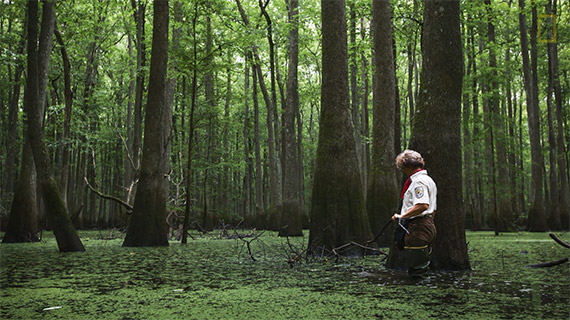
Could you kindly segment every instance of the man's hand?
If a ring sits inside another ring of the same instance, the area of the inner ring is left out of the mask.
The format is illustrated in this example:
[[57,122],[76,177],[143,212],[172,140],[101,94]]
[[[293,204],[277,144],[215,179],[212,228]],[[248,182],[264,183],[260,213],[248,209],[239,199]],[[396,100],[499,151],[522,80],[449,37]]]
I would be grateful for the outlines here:
[[392,215],[392,220],[396,220],[401,218],[401,215],[400,215],[396,213],[394,213],[393,217]]

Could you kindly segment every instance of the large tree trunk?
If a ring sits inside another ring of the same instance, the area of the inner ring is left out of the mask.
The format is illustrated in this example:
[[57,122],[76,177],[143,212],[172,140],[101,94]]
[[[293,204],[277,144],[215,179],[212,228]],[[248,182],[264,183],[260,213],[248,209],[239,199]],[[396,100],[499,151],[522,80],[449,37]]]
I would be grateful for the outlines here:
[[168,246],[166,218],[166,203],[168,192],[167,168],[169,159],[167,152],[169,148],[170,134],[172,118],[170,108],[166,103],[166,80],[168,53],[169,9],[168,0],[154,1],[154,11],[153,34],[148,96],[145,120],[144,145],[141,167],[140,180],[127,233],[123,246]]
[[[506,92],[507,106],[508,140],[508,158],[510,189],[509,188],[512,217],[512,223],[516,222],[519,210],[519,205],[517,199],[517,177],[518,171],[513,169],[516,168],[515,150],[514,149],[516,144],[515,140],[516,114],[516,108],[513,107],[512,83],[511,50],[510,46],[505,46],[505,52]],[[510,18],[507,22],[508,26],[506,28],[506,41],[512,41],[511,30],[512,26]],[[508,16],[510,17],[511,7],[512,0],[508,2],[509,8],[509,12]],[[516,95],[514,99],[516,106]]]
[[259,106],[257,86],[257,73],[253,70],[252,74],[253,78],[252,94],[253,98],[254,110],[254,130],[255,174],[255,211],[254,209],[255,218],[257,219],[262,216],[265,208],[263,200],[263,185],[262,178],[261,151],[260,142],[259,119]]
[[[482,191],[483,181],[481,171],[483,166],[481,154],[481,143],[478,141],[474,141],[472,148],[474,163],[474,189],[476,190],[474,195],[475,199],[474,202],[475,202],[473,214],[473,230],[480,230],[483,226],[483,211],[484,204]],[[475,76],[472,82],[472,93],[473,115],[474,122],[473,123],[473,137],[480,137],[480,124],[479,99],[478,80]],[[475,51],[475,43],[474,32],[471,32],[470,41],[471,39],[471,49]],[[473,58],[473,74],[478,74],[477,67],[477,59]],[[478,55],[480,56],[482,52],[482,48],[479,48]],[[475,57],[475,52],[473,54]]]
[[249,135],[248,131],[249,113],[248,93],[249,89],[249,67],[246,61],[251,61],[251,57],[250,53],[246,59],[245,67],[244,86],[244,119],[243,132],[244,154],[244,164],[245,162],[243,185],[243,195],[242,199],[243,203],[243,214],[242,214],[244,222],[247,227],[251,226],[252,222],[251,204],[252,200],[252,167],[249,146]]
[[[362,118],[361,123],[361,130],[360,134],[365,138],[369,138],[369,113],[368,109],[369,87],[369,80],[367,62],[367,57],[364,51],[361,52],[362,74],[361,76],[362,80],[362,89],[363,91],[361,96],[362,100],[361,115]],[[360,171],[363,176],[363,190],[368,190],[368,174],[370,166],[370,147],[368,143],[363,143],[362,150],[361,163],[362,167]],[[364,17],[361,21],[361,35],[363,41],[366,37],[365,23],[364,25]]]
[[[397,211],[399,195],[397,188],[396,168],[394,164],[395,153],[394,148],[394,135],[396,87],[394,64],[392,36],[390,18],[390,2],[381,0],[374,0],[373,5],[373,11],[372,24],[373,28],[375,60],[374,73],[375,80],[373,86],[373,120],[372,161],[369,175],[366,202],[368,216],[372,230],[377,233],[385,223]],[[392,236],[389,232],[377,241],[380,246],[389,246],[392,241]]]
[[[548,63],[548,73],[549,76],[547,94],[547,108],[548,130],[549,168],[550,198],[550,210],[548,218],[548,223],[551,230],[557,230],[562,229],[560,211],[559,186],[557,164],[556,142],[553,115],[553,103],[554,79],[552,49],[552,43],[549,43],[547,48],[549,65]],[[546,6],[545,10],[547,14],[551,14],[551,0]],[[552,25],[552,21],[550,21],[550,25]]]
[[299,175],[298,146],[297,144],[295,123],[296,113],[299,107],[298,81],[297,77],[298,61],[298,0],[289,0],[289,23],[292,25],[289,33],[289,61],[288,68],[286,108],[283,114],[283,126],[282,130],[283,134],[282,143],[283,153],[283,176],[282,180],[283,186],[283,198],[281,220],[279,228],[279,236],[302,236],[302,209],[300,204]]
[[[463,161],[464,165],[463,170],[463,187],[464,211],[466,219],[466,228],[473,228],[474,202],[474,193],[475,189],[473,183],[473,167],[471,147],[472,143],[470,124],[474,122],[471,115],[470,97],[469,93],[466,89],[463,94],[462,126],[463,136]],[[469,39],[467,42],[467,56],[466,77],[468,78],[472,75],[471,71],[473,66],[474,58],[472,53],[474,49],[469,44]],[[469,36],[472,32],[473,27],[466,27],[466,35],[470,40]]]
[[[506,155],[505,136],[504,126],[499,107],[499,89],[497,81],[497,62],[495,48],[495,26],[492,17],[494,16],[491,5],[491,0],[485,0],[488,16],[488,33],[487,33],[489,45],[489,66],[491,70],[490,97],[488,102],[491,120],[490,126],[491,126],[492,143],[496,148],[496,164],[497,170],[493,170],[493,181],[499,182],[495,185],[496,195],[493,197],[496,201],[493,219],[495,232],[510,230],[513,222],[513,217],[511,207],[511,198],[507,159]],[[492,166],[495,167],[494,161],[494,157],[490,157],[493,162]]]
[[[212,53],[212,42],[211,21],[209,16],[206,17],[206,56],[205,61],[210,70],[205,76],[205,94],[207,109],[208,125],[207,132],[205,160],[209,163],[216,164],[213,155],[214,151],[214,145],[215,133],[214,122],[216,115],[214,95],[214,85],[212,68],[214,67],[212,64],[213,60]],[[209,182],[211,174],[209,169],[204,170],[203,199],[202,227],[209,231],[214,228],[214,220],[212,212],[210,211],[211,197],[211,187]]]
[[[8,119],[6,137],[6,154],[4,166],[4,171],[5,177],[3,189],[0,193],[1,197],[3,193],[14,191],[15,185],[14,180],[15,182],[16,161],[18,154],[19,145],[17,137],[18,137],[18,119],[21,84],[20,82],[24,66],[22,61],[16,67],[13,80],[14,82],[9,98],[8,105]],[[25,30],[25,20],[24,22],[24,33],[17,49],[20,54],[24,53],[26,35]]]
[[48,219],[49,224],[53,229],[60,252],[79,251],[85,250],[77,234],[69,216],[65,205],[58,190],[57,184],[54,178],[51,158],[45,144],[42,120],[44,113],[46,88],[53,33],[55,22],[55,11],[53,2],[49,1],[44,2],[39,47],[36,55],[37,20],[37,1],[28,1],[28,76],[26,84],[25,105],[27,116],[28,134],[38,174],[38,180]]
[[[566,230],[570,229],[570,190],[567,177],[567,172],[568,164],[565,160],[564,148],[563,118],[562,113],[562,105],[563,101],[559,75],[558,68],[558,57],[557,42],[553,42],[548,44],[549,56],[549,64],[552,72],[556,110],[556,129],[557,133],[556,137],[557,153],[558,176],[558,180],[560,184],[559,189],[559,205],[561,224],[562,228]],[[553,0],[552,13],[555,17],[557,14],[557,1]]]
[[[531,69],[531,63],[529,62],[526,17],[524,13],[525,0],[519,0],[519,5],[521,12],[519,15],[519,24],[521,36],[521,43],[523,66],[524,83],[526,94],[529,133],[531,152],[531,201],[528,216],[528,229],[531,231],[544,231],[548,228],[545,217],[543,195],[543,174],[542,170],[543,164],[543,158],[541,153],[540,132],[540,117],[538,105],[538,88],[535,84],[535,74]],[[536,26],[534,22],[531,34],[532,56],[532,70],[536,65]]]
[[[132,142],[132,161],[135,167],[134,169],[135,174],[131,177],[134,183],[139,178],[141,145],[142,137],[143,94],[144,90],[146,56],[145,35],[145,19],[146,1],[138,0],[138,5],[135,0],[131,0],[133,11],[134,19],[136,23],[136,46],[137,50],[135,92],[134,117],[134,122]],[[136,194],[138,184],[136,182],[133,186],[132,194]]]
[[[356,17],[355,4],[351,3],[349,12],[350,20],[350,25],[349,29],[350,39],[349,61],[350,79],[351,114],[355,140],[359,170],[362,169],[361,149],[362,147],[360,131],[359,102],[357,79],[357,62],[356,27],[357,18]],[[360,171],[361,178],[363,178],[366,173],[362,171]],[[363,187],[364,185],[364,180],[363,181]]]
[[[316,159],[312,197],[309,249],[312,254],[324,254],[323,249],[328,250],[352,241],[364,243],[372,237],[364,204],[362,185],[359,172],[354,139],[349,111],[348,62],[347,57],[347,31],[344,0],[322,0],[322,61],[323,75],[321,91],[321,112],[319,138]],[[361,253],[361,249],[355,248],[349,254]]]
[[[188,149],[185,192],[185,214],[183,224],[183,229],[181,243],[186,244],[187,242],[188,230],[190,226],[190,219],[192,203],[192,186],[193,174],[192,169],[193,145],[195,126],[194,115],[195,115],[197,91],[197,70],[196,66],[197,60],[196,24],[197,16],[197,8],[195,8],[195,13],[192,22],[193,50],[192,92],[191,95],[191,107],[189,121],[189,130]],[[183,97],[185,101],[185,94],[186,90],[183,90]],[[186,83],[184,81],[184,89]]]
[[[464,217],[462,205],[462,181],[461,176],[462,168],[461,145],[461,102],[463,67],[462,46],[460,31],[459,1],[429,0],[425,4],[422,44],[423,59],[418,103],[412,126],[411,148],[421,153],[425,160],[427,168],[438,187],[438,209],[435,218],[438,234],[433,245],[432,263],[436,269],[453,270],[464,270],[470,268],[464,226]],[[445,133],[441,131],[433,122],[433,118],[446,123]]]
[[[280,161],[277,149],[276,151],[279,129],[279,122],[274,115],[277,115],[276,107],[277,103],[276,84],[275,71],[275,54],[273,37],[272,32],[272,21],[265,7],[269,4],[269,0],[264,5],[262,0],[259,0],[259,6],[267,23],[267,35],[269,47],[270,69],[271,103],[267,104],[267,99],[266,102],[267,107],[268,151],[270,175],[269,179],[270,183],[270,191],[269,206],[270,212],[274,212],[278,210],[281,205],[282,195],[278,168]],[[262,79],[259,79],[261,84]]]
[[63,63],[64,75],[64,86],[65,108],[65,113],[63,127],[63,134],[62,138],[63,142],[62,158],[61,163],[61,172],[59,182],[59,189],[65,204],[67,205],[67,188],[69,179],[70,145],[69,141],[70,137],[71,116],[73,99],[73,93],[71,87],[71,66],[65,45],[61,34],[58,30],[56,25],[55,33],[57,41],[61,48],[60,49]]
[[[17,183],[14,185],[15,168],[15,164],[18,153],[18,107],[20,96],[20,81],[23,70],[23,64],[16,67],[14,78],[14,84],[11,97],[12,98],[9,102],[8,127],[7,138],[7,151],[4,170],[6,175],[3,192],[14,192],[4,237],[2,243],[19,242],[34,242],[39,241],[38,235],[37,216],[36,181],[36,173],[32,151],[27,136],[27,129],[24,127],[24,136],[26,141],[23,146],[22,158]],[[20,52],[23,52],[25,42],[23,38],[21,45]]]
[[[37,187],[36,180],[36,171],[32,151],[27,137],[22,154],[22,161],[20,171],[13,198],[8,218],[8,222],[6,228],[6,232],[2,241],[4,243],[27,242],[36,242],[40,240],[37,235],[38,231],[37,218],[37,198],[36,191]],[[27,134],[27,128],[24,132]]]

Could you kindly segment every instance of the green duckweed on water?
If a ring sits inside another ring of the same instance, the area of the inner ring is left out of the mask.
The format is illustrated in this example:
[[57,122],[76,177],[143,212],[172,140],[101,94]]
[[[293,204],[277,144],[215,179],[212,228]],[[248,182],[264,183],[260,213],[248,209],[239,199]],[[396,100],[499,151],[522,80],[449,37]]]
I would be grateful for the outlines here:
[[[432,272],[426,280],[412,281],[404,272],[385,270],[381,256],[335,260],[315,259],[290,267],[286,259],[290,250],[286,240],[269,231],[250,244],[256,261],[251,260],[242,240],[199,237],[185,245],[172,241],[169,247],[147,248],[122,248],[122,235],[116,233],[108,240],[111,231],[81,231],[80,235],[87,251],[80,253],[59,253],[53,236],[45,234],[41,243],[1,244],[0,319],[406,319],[568,319],[570,315],[570,263],[541,269],[526,268],[527,265],[570,257],[570,251],[554,242],[546,233],[507,233],[496,236],[491,232],[467,232],[467,238],[472,269],[468,272]],[[293,246],[302,247],[306,239],[293,239]],[[570,233],[558,233],[559,238],[569,241]]]

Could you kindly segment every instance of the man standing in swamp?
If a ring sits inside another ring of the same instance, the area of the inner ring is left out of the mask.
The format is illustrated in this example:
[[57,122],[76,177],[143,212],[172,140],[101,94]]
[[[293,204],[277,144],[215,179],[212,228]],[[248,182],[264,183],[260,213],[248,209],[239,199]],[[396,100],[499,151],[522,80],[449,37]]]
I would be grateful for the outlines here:
[[396,157],[396,165],[408,178],[402,191],[402,207],[400,213],[392,215],[392,220],[398,220],[398,225],[395,232],[395,238],[396,244],[399,249],[404,251],[408,273],[413,276],[422,274],[427,271],[430,263],[429,258],[430,245],[436,237],[436,230],[433,218],[437,208],[436,200],[437,194],[437,188],[435,183],[424,168],[424,161],[422,157],[418,152],[411,150],[405,150]]

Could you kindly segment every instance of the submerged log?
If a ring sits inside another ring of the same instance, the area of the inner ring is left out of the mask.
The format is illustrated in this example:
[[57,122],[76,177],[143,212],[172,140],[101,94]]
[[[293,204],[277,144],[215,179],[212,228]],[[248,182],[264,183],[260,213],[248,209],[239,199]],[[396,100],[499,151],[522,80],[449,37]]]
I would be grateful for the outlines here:
[[559,260],[548,262],[530,265],[525,266],[528,268],[539,268],[550,267],[554,266],[559,265],[568,261],[570,259],[566,258],[564,258]]

